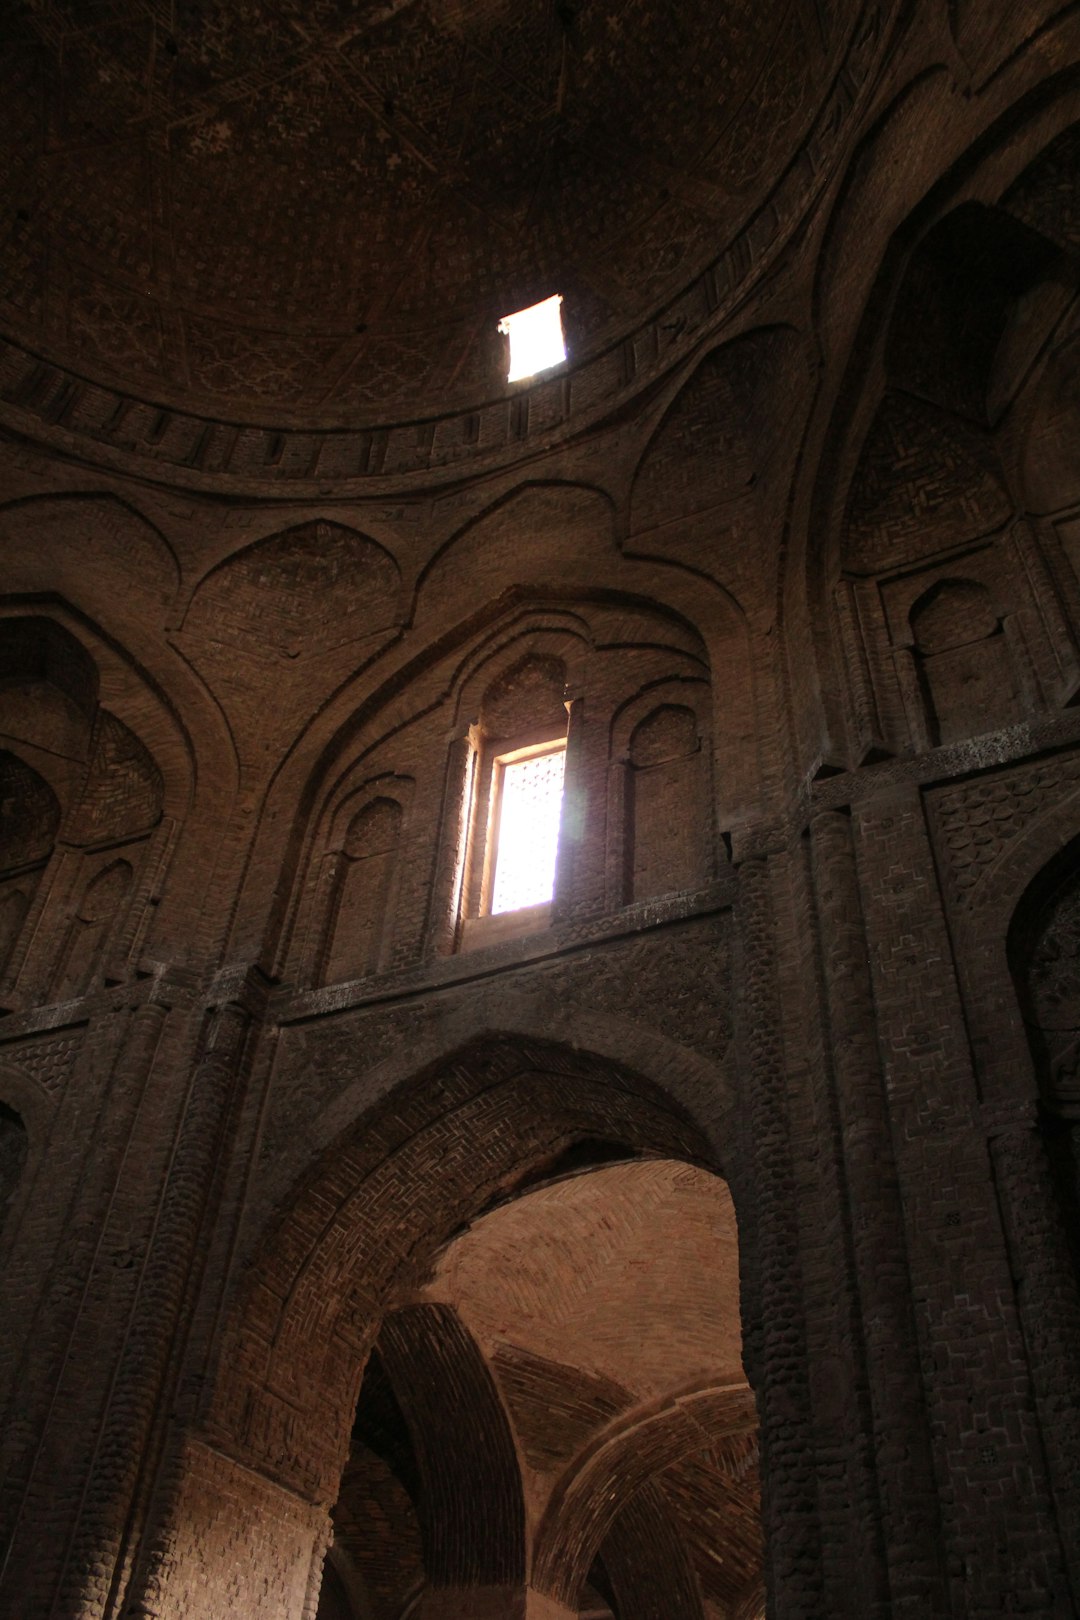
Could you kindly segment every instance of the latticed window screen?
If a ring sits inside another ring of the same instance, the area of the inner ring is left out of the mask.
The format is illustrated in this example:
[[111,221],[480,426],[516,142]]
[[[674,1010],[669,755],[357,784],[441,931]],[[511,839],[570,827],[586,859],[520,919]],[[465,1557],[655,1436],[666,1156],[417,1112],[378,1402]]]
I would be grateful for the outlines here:
[[565,748],[561,747],[502,765],[494,879],[490,911],[495,915],[552,900],[564,779]]

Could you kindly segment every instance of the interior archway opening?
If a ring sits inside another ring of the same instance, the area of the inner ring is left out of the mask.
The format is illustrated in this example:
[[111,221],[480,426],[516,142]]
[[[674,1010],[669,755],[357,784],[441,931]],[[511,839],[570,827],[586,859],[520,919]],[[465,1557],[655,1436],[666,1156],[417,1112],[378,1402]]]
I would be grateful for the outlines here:
[[1076,1281],[1080,1281],[1080,940],[1080,840],[1074,839],[1036,876],[1017,909],[1008,936],[1009,963],[1019,999],[1038,1084],[1038,1131],[1044,1148],[1060,1222]]
[[755,1412],[741,1362],[736,1217],[727,1184],[708,1169],[671,1157],[648,1157],[605,1139],[575,1141],[458,1229],[433,1255],[427,1272],[382,1321],[362,1381],[319,1602],[318,1620],[489,1620],[516,1615],[555,1620],[752,1620],[764,1610]]

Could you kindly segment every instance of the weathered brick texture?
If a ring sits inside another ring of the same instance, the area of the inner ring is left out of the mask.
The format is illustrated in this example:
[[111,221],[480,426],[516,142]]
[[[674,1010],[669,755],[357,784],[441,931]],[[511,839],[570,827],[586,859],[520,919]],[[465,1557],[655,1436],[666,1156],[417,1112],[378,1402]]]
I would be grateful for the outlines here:
[[[596,7],[501,0],[83,9],[58,2],[4,18],[0,309],[0,1618],[51,1620],[978,1620],[1080,1617],[1080,146],[1075,7],[854,0]],[[500,758],[565,740],[566,781],[552,894],[528,910],[491,915]],[[503,385],[496,317],[554,290],[564,295],[569,361],[523,385]]]

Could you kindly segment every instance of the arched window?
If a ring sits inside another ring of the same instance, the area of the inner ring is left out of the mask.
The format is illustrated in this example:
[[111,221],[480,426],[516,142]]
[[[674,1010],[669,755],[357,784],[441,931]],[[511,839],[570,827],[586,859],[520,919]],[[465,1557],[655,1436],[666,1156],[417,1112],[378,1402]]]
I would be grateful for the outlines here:
[[697,717],[691,709],[680,705],[662,704],[640,721],[631,734],[627,804],[627,900],[638,900],[698,887],[705,879],[706,810]]
[[559,658],[529,654],[493,681],[484,696],[479,721],[473,732],[471,810],[466,849],[462,904],[463,940],[477,943],[527,922],[544,922],[554,898],[565,780],[568,716],[565,698],[565,669]]
[[378,795],[357,812],[348,823],[336,864],[323,968],[324,982],[337,982],[364,976],[382,968],[391,935],[388,925],[397,866],[403,811],[397,799]]
[[487,855],[480,906],[481,914],[495,916],[550,902],[553,898],[565,770],[566,740],[564,734],[538,741],[530,740],[506,747],[491,759],[490,805]]
[[55,995],[59,999],[81,995],[90,988],[96,976],[108,967],[110,946],[114,943],[132,881],[132,867],[126,860],[118,859],[98,871],[87,885],[72,922],[56,976]]

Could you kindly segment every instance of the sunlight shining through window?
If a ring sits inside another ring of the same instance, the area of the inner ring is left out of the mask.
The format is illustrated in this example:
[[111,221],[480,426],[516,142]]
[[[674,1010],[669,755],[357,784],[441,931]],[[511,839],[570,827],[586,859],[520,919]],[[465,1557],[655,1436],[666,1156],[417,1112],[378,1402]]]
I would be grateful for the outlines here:
[[501,766],[502,779],[491,912],[497,914],[543,903],[552,900],[564,778],[565,748],[561,747]]
[[501,318],[498,331],[508,336],[510,345],[510,362],[507,380],[511,382],[530,377],[566,360],[566,352],[561,316],[562,296],[557,294],[529,308]]

